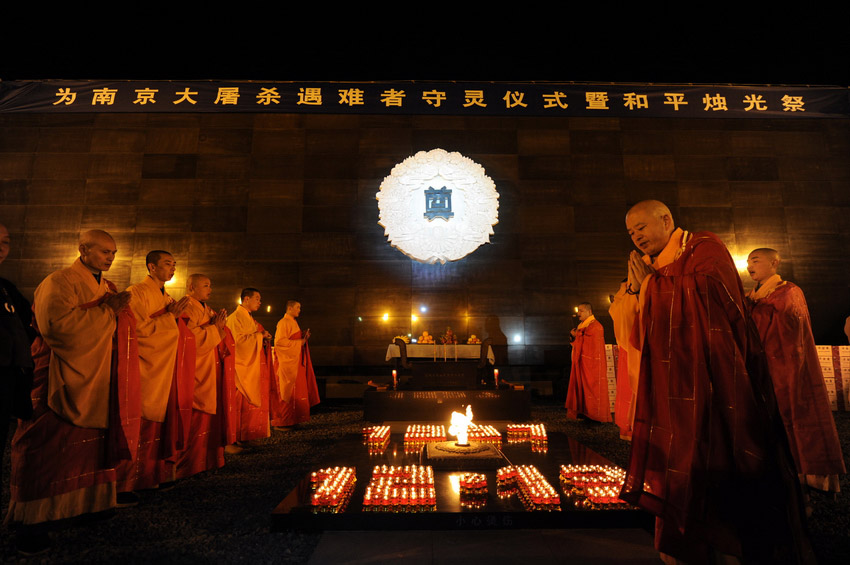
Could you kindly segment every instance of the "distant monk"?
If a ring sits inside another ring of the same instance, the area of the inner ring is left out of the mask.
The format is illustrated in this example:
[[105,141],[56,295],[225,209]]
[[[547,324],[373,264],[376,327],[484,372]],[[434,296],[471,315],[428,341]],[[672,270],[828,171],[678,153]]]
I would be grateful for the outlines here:
[[[178,449],[184,446],[168,431],[180,426],[173,404],[177,399],[172,391],[178,380],[186,381],[185,370],[190,380],[195,362],[193,357],[189,368],[177,354],[181,334],[177,321],[190,301],[188,296],[174,302],[163,286],[174,277],[177,262],[169,252],[155,249],[146,255],[147,274],[143,281],[127,288],[132,296],[130,306],[136,320],[140,366],[142,401],[142,421],[137,459],[130,464],[119,467],[119,488],[128,503],[133,503],[132,491],[139,489],[150,489],[173,481],[173,465]],[[191,407],[188,408],[183,436],[188,435],[189,420]],[[172,403],[171,415],[167,423],[166,416],[170,399]],[[186,396],[191,397],[191,387]]]
[[11,500],[6,522],[24,525],[18,537],[18,550],[33,555],[47,548],[50,540],[45,531],[32,525],[110,509],[116,506],[116,460],[131,457],[138,440],[139,416],[139,377],[133,318],[127,306],[130,300],[129,292],[118,293],[114,285],[102,275],[111,268],[117,249],[113,237],[100,229],[82,233],[79,246],[80,257],[68,268],[51,273],[35,290],[34,313],[39,336],[31,346],[35,363],[34,386],[32,392],[33,419],[19,422],[12,444]]
[[612,300],[609,312],[614,323],[614,332],[618,347],[615,407],[615,423],[620,428],[620,439],[631,440],[634,415],[634,406],[639,370],[640,353],[631,344],[631,337],[632,325],[637,313],[637,300],[629,300],[628,280],[624,280],[619,290]]
[[276,412],[272,416],[272,425],[278,428],[287,428],[309,420],[310,407],[319,403],[320,399],[307,343],[310,336],[310,329],[302,333],[296,320],[300,314],[301,304],[294,300],[288,300],[285,315],[277,324],[274,349],[278,365],[276,382],[280,403]]
[[[258,310],[262,302],[259,290],[252,288],[244,288],[241,293],[241,301],[234,312],[227,318],[227,326],[233,335],[236,350],[235,359],[235,384],[238,391],[234,403],[234,411],[237,416],[238,425],[236,433],[236,441],[245,442],[270,436],[269,407],[270,378],[273,371],[270,353],[271,334],[255,321],[252,314]],[[228,447],[228,453],[239,453],[242,448],[234,445]]]
[[689,233],[675,226],[671,211],[662,202],[651,200],[633,206],[626,216],[626,226],[634,244],[644,255],[633,250],[629,262],[629,289],[632,300],[639,300],[639,312],[631,337],[641,352],[631,456],[621,497],[657,516],[655,543],[666,562],[679,560],[691,563],[719,562],[732,555],[746,562],[802,562],[814,560],[804,531],[802,497],[788,449],[771,382],[764,369],[764,359],[756,331],[748,317],[741,280],[726,247],[713,233]]
[[580,322],[577,328],[571,330],[571,335],[575,338],[573,343],[571,371],[566,402],[567,418],[576,419],[580,414],[599,422],[611,422],[611,414],[607,381],[607,368],[603,326],[593,317],[591,304],[584,302],[578,306],[578,317]]
[[761,248],[750,252],[747,263],[747,270],[757,286],[747,295],[752,305],[752,318],[758,328],[766,354],[768,366],[791,449],[801,480],[814,488],[836,492],[840,491],[838,475],[846,472],[838,436],[833,418],[813,336],[807,304],[801,289],[791,282],[783,281],[777,270],[780,260],[778,251],[768,248]]
[[187,439],[188,445],[181,451],[176,463],[175,478],[185,478],[207,470],[219,468],[224,465],[224,443],[222,439],[222,420],[224,415],[218,413],[217,407],[221,400],[218,390],[223,369],[218,346],[225,338],[227,312],[223,309],[216,313],[207,303],[212,293],[211,280],[203,274],[191,274],[188,280],[187,291],[188,303],[184,312],[187,326],[194,336],[195,350],[194,387],[191,421]]

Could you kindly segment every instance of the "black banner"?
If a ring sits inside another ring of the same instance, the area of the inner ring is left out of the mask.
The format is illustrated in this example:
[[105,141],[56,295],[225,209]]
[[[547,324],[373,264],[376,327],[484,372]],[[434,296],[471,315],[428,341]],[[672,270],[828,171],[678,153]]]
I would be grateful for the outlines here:
[[0,84],[0,112],[69,113],[93,112],[154,113],[219,112],[433,115],[473,115],[587,117],[785,118],[850,118],[850,89],[841,87],[680,85],[632,84],[397,82],[388,83],[315,82],[131,81],[13,81]]

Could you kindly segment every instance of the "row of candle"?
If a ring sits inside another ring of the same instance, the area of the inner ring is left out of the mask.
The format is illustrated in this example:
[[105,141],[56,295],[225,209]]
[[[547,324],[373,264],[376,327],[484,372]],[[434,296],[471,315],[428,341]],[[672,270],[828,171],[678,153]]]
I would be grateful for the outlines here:
[[404,444],[424,445],[425,443],[446,441],[446,430],[444,425],[436,425],[414,424],[407,427],[404,436]]
[[548,441],[548,436],[544,424],[507,424],[507,438],[508,442],[537,441]]
[[461,506],[465,508],[479,509],[485,507],[487,503],[487,484],[486,475],[478,473],[464,473],[460,475],[458,482],[459,484],[459,498]]
[[436,492],[434,486],[433,468],[429,466],[408,465],[404,466],[388,466],[374,466],[372,477],[364,492],[363,511],[394,512],[423,512],[436,511]]
[[499,496],[504,496],[512,494],[518,489],[520,498],[527,510],[560,511],[560,497],[556,490],[545,478],[535,466],[529,465],[502,467],[497,470],[498,492]]
[[475,441],[481,443],[493,444],[497,446],[501,444],[502,437],[500,432],[494,427],[490,425],[480,425],[472,423],[468,429],[468,437],[469,441]]
[[356,470],[352,467],[333,467],[319,470],[311,473],[311,487],[313,491],[311,503],[314,512],[327,512],[338,513],[344,511],[351,497],[356,479]]

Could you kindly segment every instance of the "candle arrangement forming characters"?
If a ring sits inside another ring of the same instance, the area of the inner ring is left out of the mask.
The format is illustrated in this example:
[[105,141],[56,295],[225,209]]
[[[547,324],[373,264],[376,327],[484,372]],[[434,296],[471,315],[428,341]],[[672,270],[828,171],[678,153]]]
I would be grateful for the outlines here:
[[507,429],[507,443],[531,442],[532,452],[548,452],[548,436],[544,424],[508,424]]
[[560,497],[556,490],[545,478],[535,466],[528,465],[502,467],[497,470],[497,495],[503,498],[514,494],[518,494],[526,510],[555,511],[560,511]]
[[350,500],[356,480],[356,469],[352,467],[336,467],[317,470],[311,474],[311,488],[313,492],[311,499],[311,505],[314,513],[324,512],[335,513],[344,512]]
[[429,512],[436,512],[436,494],[434,484],[433,468],[429,466],[407,465],[403,466],[391,466],[383,465],[374,467],[371,479],[364,494],[363,507],[363,512],[394,512],[398,513]]
[[564,493],[576,508],[598,509],[629,508],[630,506],[619,498],[626,472],[620,467],[604,465],[561,465],[560,470],[560,479]]
[[487,480],[485,474],[475,473],[463,473],[459,479],[459,487],[460,503],[462,507],[468,508],[479,509],[485,507],[487,502]]

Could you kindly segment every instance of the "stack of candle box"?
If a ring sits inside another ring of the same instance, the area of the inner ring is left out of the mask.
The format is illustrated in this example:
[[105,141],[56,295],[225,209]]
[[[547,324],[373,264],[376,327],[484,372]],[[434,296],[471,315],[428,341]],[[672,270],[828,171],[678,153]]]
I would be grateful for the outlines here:
[[498,446],[501,444],[501,433],[494,427],[490,425],[484,425],[470,424],[468,431],[468,440],[477,442],[490,444]]
[[311,474],[311,487],[312,491],[311,504],[314,513],[322,512],[339,513],[344,511],[350,500],[356,480],[356,470],[352,467],[336,467],[317,470]]
[[618,497],[625,477],[625,471],[620,467],[605,465],[562,465],[560,469],[560,478],[564,492],[577,508],[602,509],[608,509],[629,506]]
[[436,496],[433,471],[432,467],[412,465],[400,466],[391,466],[383,465],[374,467],[371,480],[364,493],[363,512],[401,512],[405,513],[420,512],[431,512],[436,511]]
[[529,465],[503,467],[497,470],[497,493],[502,497],[518,493],[523,504],[527,510],[560,511],[560,497],[556,490],[545,478],[535,466]]
[[390,426],[371,426],[363,428],[363,443],[367,445],[370,454],[379,454],[384,452],[390,441]]
[[487,482],[485,474],[475,473],[463,473],[459,479],[459,488],[460,502],[462,507],[471,508],[483,508],[487,502]]
[[544,452],[548,451],[548,436],[544,424],[509,424],[507,427],[507,438],[509,443],[530,442],[533,452]]
[[418,452],[426,443],[446,441],[446,431],[444,425],[428,425],[416,424],[414,425],[408,425],[404,437],[404,447],[406,452]]

